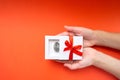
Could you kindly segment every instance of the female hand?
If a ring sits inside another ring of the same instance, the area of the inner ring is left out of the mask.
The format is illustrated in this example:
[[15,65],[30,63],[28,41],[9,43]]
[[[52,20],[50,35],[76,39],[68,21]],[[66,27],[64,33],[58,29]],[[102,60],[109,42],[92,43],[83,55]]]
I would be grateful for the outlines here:
[[66,32],[61,33],[58,35],[66,36],[70,35],[70,34],[74,36],[83,36],[84,40],[84,47],[92,46],[96,44],[97,42],[95,31],[87,28],[81,27],[77,27],[65,26]]
[[95,58],[97,54],[99,51],[96,50],[91,48],[84,48],[83,53],[83,59],[80,61],[74,61],[71,63],[65,63],[64,66],[67,67],[72,70],[78,69],[86,67],[93,65],[94,65],[95,61]]

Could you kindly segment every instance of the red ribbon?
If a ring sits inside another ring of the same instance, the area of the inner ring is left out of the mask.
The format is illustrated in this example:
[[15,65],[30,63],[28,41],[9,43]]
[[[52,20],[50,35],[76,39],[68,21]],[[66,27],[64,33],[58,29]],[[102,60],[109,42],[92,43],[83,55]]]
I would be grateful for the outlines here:
[[65,41],[65,45],[68,47],[64,48],[64,51],[70,50],[69,56],[69,60],[73,60],[73,53],[78,54],[76,55],[82,56],[82,52],[78,51],[79,50],[83,47],[80,45],[73,46],[73,36],[69,36],[69,41],[67,40]]

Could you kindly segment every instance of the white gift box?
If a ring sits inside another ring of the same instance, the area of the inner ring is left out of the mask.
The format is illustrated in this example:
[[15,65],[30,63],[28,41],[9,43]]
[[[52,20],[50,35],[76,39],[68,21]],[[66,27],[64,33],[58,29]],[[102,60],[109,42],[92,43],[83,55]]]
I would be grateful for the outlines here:
[[[70,57],[70,51],[72,50],[68,50],[64,51],[65,48],[69,46],[67,46],[65,45],[65,41],[68,41],[70,44],[70,39],[69,41],[70,36],[45,36],[45,59],[58,60],[70,60],[69,55]],[[81,45],[81,48],[78,50],[77,51],[81,53],[83,52],[83,37],[81,36],[75,36],[71,37],[73,38],[73,47],[77,45]],[[82,58],[83,57],[73,52],[72,55],[73,53],[72,60],[81,60]]]

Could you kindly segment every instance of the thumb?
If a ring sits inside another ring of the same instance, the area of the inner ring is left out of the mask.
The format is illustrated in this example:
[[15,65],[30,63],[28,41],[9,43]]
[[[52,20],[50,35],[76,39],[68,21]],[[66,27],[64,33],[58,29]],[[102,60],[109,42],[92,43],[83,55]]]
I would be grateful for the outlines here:
[[76,27],[68,26],[64,26],[64,27],[68,32],[72,32],[76,34],[80,33],[82,30],[80,28],[82,27]]

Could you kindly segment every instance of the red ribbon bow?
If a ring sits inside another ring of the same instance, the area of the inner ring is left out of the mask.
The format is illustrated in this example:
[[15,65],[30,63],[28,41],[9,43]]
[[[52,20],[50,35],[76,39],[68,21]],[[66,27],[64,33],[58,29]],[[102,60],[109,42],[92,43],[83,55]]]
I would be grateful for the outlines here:
[[69,60],[73,60],[73,53],[78,54],[76,55],[82,56],[82,52],[78,51],[79,50],[80,50],[82,46],[80,45],[73,46],[73,36],[69,36],[69,41],[67,40],[65,41],[65,45],[68,47],[64,48],[64,51],[70,50],[69,59]]

